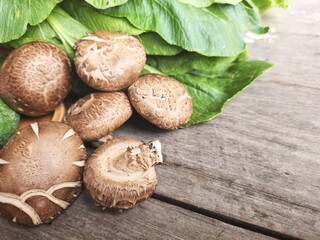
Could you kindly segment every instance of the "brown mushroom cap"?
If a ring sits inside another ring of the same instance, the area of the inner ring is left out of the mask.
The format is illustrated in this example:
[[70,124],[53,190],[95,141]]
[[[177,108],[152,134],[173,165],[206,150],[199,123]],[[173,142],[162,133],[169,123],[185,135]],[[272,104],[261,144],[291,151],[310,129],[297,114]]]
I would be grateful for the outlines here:
[[80,136],[84,141],[94,141],[106,136],[118,128],[131,117],[132,111],[130,103],[125,93],[121,92],[112,92],[108,93],[92,93],[79,100],[71,106],[65,119],[65,123],[73,127],[73,128]]
[[81,184],[82,168],[85,164],[86,150],[80,137],[68,126],[62,123],[56,122],[40,122],[32,124],[13,135],[3,149],[0,150],[0,215],[20,224],[27,225],[36,225],[50,222],[77,197],[81,189]]
[[83,38],[76,44],[75,61],[76,72],[83,81],[92,88],[102,91],[118,91],[128,87],[138,78],[145,65],[146,59],[146,54],[142,44],[135,38],[124,33],[118,32],[112,32],[102,31],[89,34]]
[[157,183],[157,179],[154,165],[162,162],[161,147],[160,142],[156,141],[146,144],[136,139],[130,138],[120,138],[111,140],[97,148],[88,160],[84,170],[84,182],[86,187],[90,194],[97,203],[103,207],[125,209],[133,207],[138,203],[150,197],[154,191]]
[[23,114],[31,116],[41,116],[54,110],[57,105],[66,97],[71,88],[70,74],[71,72],[71,65],[68,56],[62,49],[51,43],[46,41],[33,41],[22,46],[12,51],[3,64],[0,73],[0,95],[11,108]]
[[156,74],[148,74],[141,77],[132,85],[128,89],[129,100],[138,113],[142,115],[147,120],[160,128],[167,129],[175,129],[179,128],[191,118],[192,112],[192,103],[191,96],[183,85],[175,79],[170,77]]

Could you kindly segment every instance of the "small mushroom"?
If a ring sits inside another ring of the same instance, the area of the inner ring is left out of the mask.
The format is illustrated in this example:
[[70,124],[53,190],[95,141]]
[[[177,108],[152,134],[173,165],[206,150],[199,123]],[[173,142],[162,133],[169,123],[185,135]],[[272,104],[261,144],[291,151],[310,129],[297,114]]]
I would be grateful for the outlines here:
[[156,74],[148,74],[139,78],[134,84],[129,87],[128,92],[129,99],[135,110],[147,120],[160,128],[172,130],[182,127],[182,125],[188,122],[192,114],[192,103],[191,96],[183,85],[175,79],[170,77]]
[[67,208],[80,192],[81,188],[82,169],[85,165],[86,151],[82,141],[72,128],[62,123],[56,122],[41,122],[32,124],[13,135],[4,147],[0,152],[0,215],[20,224],[25,225],[36,225],[52,222],[54,218],[58,216],[62,210]]
[[102,32],[89,33],[76,44],[75,61],[76,72],[85,83],[96,90],[105,91],[118,91],[129,87],[139,76],[144,67],[146,60],[146,54],[142,44],[135,38],[124,33],[118,32],[114,32],[100,31]]
[[39,116],[44,115],[54,110],[62,101],[67,95],[71,88],[71,79],[70,81],[71,65],[68,56],[62,49],[51,43],[46,41],[33,41],[22,46],[11,52],[3,64],[0,73],[0,95],[11,108],[22,114],[30,116]]
[[80,99],[70,107],[64,122],[72,127],[80,136],[85,141],[95,141],[104,137],[110,134],[119,127],[131,117],[132,111],[130,103],[125,93],[121,92],[111,92],[109,93],[106,92],[102,93],[92,93]]
[[130,138],[115,138],[96,149],[92,155],[88,160],[84,170],[84,182],[87,189],[96,203],[104,208],[110,208],[127,209],[133,207],[140,202],[150,197],[156,188],[157,182],[157,178],[154,165],[162,162],[161,145],[158,140],[146,144],[136,139]]

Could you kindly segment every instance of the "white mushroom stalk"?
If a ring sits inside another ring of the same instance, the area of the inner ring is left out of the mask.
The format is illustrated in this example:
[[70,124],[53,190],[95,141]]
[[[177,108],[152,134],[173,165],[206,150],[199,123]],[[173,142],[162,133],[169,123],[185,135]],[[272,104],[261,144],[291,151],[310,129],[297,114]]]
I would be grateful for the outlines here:
[[125,154],[125,158],[128,162],[127,163],[127,168],[130,169],[137,171],[142,170],[146,170],[155,165],[163,162],[163,160],[161,152],[161,144],[159,140],[155,140],[155,141],[150,142],[147,144],[143,144],[137,147],[128,147],[128,148]]
[[114,139],[99,147],[88,160],[84,172],[84,182],[89,192],[96,202],[104,207],[126,209],[134,206],[141,201],[150,197],[155,189],[157,181],[154,165],[161,163],[163,160],[161,150],[161,145],[158,140],[148,143],[144,143],[138,140],[130,138],[120,138]]

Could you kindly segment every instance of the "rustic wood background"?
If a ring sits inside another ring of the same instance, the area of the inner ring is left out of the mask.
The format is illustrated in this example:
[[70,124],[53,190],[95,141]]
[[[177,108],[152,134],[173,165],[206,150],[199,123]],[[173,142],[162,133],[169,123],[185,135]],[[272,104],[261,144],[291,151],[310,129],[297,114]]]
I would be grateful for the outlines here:
[[155,128],[137,116],[132,119],[117,132],[117,136],[132,136],[147,140],[159,138],[163,144],[163,151],[166,156],[166,162],[157,168],[159,183],[156,193],[153,198],[133,209],[122,213],[114,211],[102,211],[94,205],[87,193],[83,192],[77,201],[60,217],[52,225],[33,228],[19,227],[10,222],[0,219],[0,239],[270,239],[274,238],[287,239],[320,239],[320,103],[320,1],[316,0],[301,1],[291,0],[291,8],[287,11],[280,9],[272,10],[264,16],[264,23],[272,27],[270,34],[260,40],[251,35],[247,36],[252,58],[272,61],[277,65],[226,106],[221,115],[211,122],[172,132],[163,131]]

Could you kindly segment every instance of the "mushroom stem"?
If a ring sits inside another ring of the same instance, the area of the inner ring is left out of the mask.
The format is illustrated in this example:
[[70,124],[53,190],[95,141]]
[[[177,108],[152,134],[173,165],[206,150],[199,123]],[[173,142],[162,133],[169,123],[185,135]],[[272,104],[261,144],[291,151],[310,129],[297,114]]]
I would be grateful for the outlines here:
[[96,141],[91,142],[91,145],[96,148],[97,148],[103,144],[111,140],[112,138],[113,140],[113,135],[111,134],[109,134],[101,138]]
[[150,142],[146,144],[146,143],[142,144],[137,147],[128,147],[128,148],[125,154],[125,157],[128,162],[127,163],[127,168],[133,170],[146,170],[157,164],[159,164],[163,162],[163,160],[161,150],[161,144],[159,140],[155,140]]

